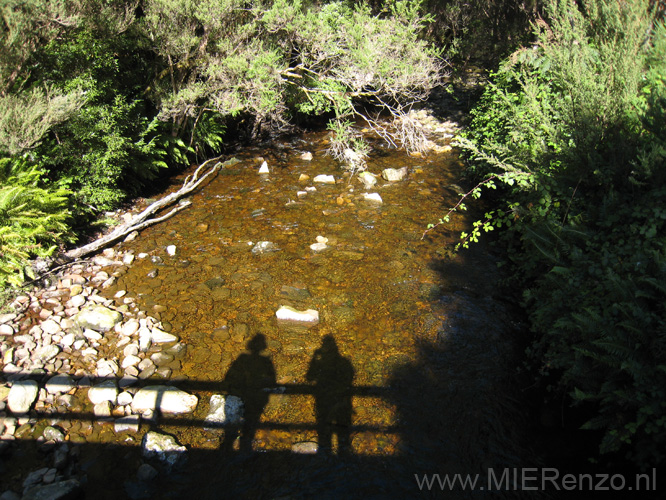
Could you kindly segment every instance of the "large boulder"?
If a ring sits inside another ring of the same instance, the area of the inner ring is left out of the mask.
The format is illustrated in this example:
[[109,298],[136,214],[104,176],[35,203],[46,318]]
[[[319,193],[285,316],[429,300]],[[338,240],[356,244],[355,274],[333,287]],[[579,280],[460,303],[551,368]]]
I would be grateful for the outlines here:
[[114,328],[116,324],[122,320],[122,313],[119,312],[100,305],[91,305],[81,310],[74,318],[75,322],[83,329],[89,328],[98,332],[106,332]]

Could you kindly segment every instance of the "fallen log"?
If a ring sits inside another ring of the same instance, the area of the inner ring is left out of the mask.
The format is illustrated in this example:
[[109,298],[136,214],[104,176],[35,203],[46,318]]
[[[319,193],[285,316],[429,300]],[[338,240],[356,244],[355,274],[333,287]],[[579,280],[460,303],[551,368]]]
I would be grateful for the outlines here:
[[[181,201],[178,206],[174,207],[167,214],[154,218],[149,218],[162,209],[171,205],[196,189],[206,180],[218,172],[220,168],[236,162],[234,158],[223,163],[218,160],[222,157],[217,157],[208,160],[200,165],[192,175],[186,177],[181,188],[177,191],[168,195],[153,203],[126,223],[119,226],[110,233],[86,245],[72,249],[62,254],[65,259],[74,260],[96,252],[126,236],[135,231],[139,231],[151,225],[167,219],[192,203],[188,201]],[[215,164],[200,177],[200,172],[211,164]]]

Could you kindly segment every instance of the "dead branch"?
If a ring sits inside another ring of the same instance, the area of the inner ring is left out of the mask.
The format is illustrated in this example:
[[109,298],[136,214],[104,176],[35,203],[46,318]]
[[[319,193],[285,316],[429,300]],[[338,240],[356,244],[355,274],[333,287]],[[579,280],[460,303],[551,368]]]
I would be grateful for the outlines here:
[[[128,222],[119,226],[110,233],[86,245],[68,251],[63,254],[66,259],[78,259],[95,252],[125,237],[134,231],[139,231],[150,225],[163,221],[190,205],[189,201],[182,202],[164,215],[156,218],[149,218],[157,212],[175,202],[196,189],[207,179],[219,171],[220,168],[229,162],[222,163],[218,161],[221,157],[217,157],[202,163],[191,176],[187,176],[179,190],[166,196],[150,205],[140,213],[136,215]],[[215,161],[215,164],[207,172],[200,176],[201,171]]]

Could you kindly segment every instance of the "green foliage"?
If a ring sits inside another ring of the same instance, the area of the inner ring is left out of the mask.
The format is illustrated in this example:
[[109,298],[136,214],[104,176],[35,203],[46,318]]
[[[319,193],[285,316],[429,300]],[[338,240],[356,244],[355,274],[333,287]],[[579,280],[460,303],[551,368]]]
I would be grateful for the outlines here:
[[69,213],[67,207],[69,192],[63,189],[46,189],[40,186],[44,172],[25,160],[7,158],[0,158],[0,288],[8,284],[19,285],[24,281],[28,259],[35,256],[42,257],[50,255],[60,241],[69,240],[67,220]]
[[661,207],[664,194],[664,79],[666,75],[666,32],[662,22],[656,22],[646,0],[619,2],[607,0],[553,0],[546,3],[547,20],[535,25],[536,44],[519,50],[503,62],[474,112],[470,129],[459,141],[468,156],[470,172],[482,179],[495,178],[501,182],[495,200],[496,208],[462,237],[464,243],[477,240],[480,233],[495,227],[509,227],[502,234],[514,271],[513,287],[520,287],[536,338],[529,351],[537,376],[555,377],[557,388],[597,413],[586,426],[604,430],[601,452],[625,451],[639,466],[646,467],[663,462],[666,431],[664,395],[666,391],[666,347],[664,303],[666,213]]

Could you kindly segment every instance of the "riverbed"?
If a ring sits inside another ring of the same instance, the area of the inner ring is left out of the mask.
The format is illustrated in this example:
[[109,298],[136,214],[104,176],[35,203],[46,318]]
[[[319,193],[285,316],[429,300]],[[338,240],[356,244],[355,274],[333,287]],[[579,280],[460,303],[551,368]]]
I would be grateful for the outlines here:
[[[499,277],[492,254],[482,243],[458,254],[452,250],[474,217],[466,212],[452,214],[451,222],[424,235],[425,229],[459,201],[462,165],[448,144],[454,129],[441,127],[432,131],[437,147],[425,155],[411,156],[368,136],[373,147],[366,166],[378,181],[370,188],[326,153],[329,138],[326,132],[310,133],[237,152],[214,179],[190,197],[191,206],[166,221],[143,230],[135,239],[115,246],[116,253],[135,257],[99,292],[116,310],[129,304],[153,318],[161,330],[177,337],[182,348],[164,371],[137,384],[170,384],[198,397],[194,411],[177,417],[144,419],[137,431],[116,433],[108,418],[92,422],[77,457],[82,488],[89,498],[182,498],[190,494],[203,498],[405,498],[424,496],[422,474],[486,474],[488,469],[519,466],[525,459],[520,413],[512,384],[515,371],[515,327],[497,294]],[[148,430],[170,435],[185,449],[187,458],[173,467],[141,456],[141,442]],[[211,395],[237,395],[244,403],[244,423],[234,427],[207,429]],[[284,307],[316,314],[316,320],[282,321],[275,314]],[[152,478],[135,476],[142,463],[150,463],[159,474]],[[401,180],[387,181],[380,175],[388,167],[405,173]],[[456,491],[454,498],[483,497],[483,491]],[[90,412],[92,406],[79,390],[82,412]],[[326,183],[315,181],[321,174],[334,177]],[[189,172],[173,180],[172,192]],[[269,173],[258,173],[264,161]]]

